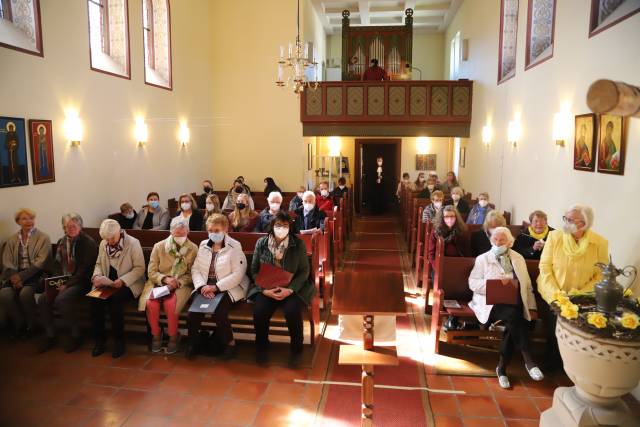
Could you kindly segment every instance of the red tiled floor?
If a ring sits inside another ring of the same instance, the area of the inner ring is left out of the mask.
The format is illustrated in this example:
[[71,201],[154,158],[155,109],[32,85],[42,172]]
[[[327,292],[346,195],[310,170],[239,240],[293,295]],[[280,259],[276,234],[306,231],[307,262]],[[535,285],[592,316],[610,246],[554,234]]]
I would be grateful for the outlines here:
[[449,415],[453,415],[457,416],[460,414],[458,404],[458,398],[454,395],[439,394],[431,393],[429,397],[431,408],[434,414]]
[[231,398],[249,401],[256,401],[261,399],[269,384],[264,382],[248,381],[244,380],[240,380],[232,386],[231,390],[228,393],[229,397]]
[[192,393],[199,396],[216,397],[224,396],[231,387],[236,383],[236,379],[234,377],[226,376],[222,376],[218,377],[203,377],[198,385],[193,387],[191,390]]
[[107,398],[103,406],[104,410],[108,411],[125,412],[131,413],[146,399],[148,392],[137,390],[120,389],[113,395]]
[[438,415],[434,417],[435,419],[435,427],[463,427],[462,419],[458,417],[450,416]]
[[118,427],[122,426],[124,422],[130,415],[130,411],[94,411],[89,419],[82,427]]
[[74,397],[67,402],[68,405],[86,408],[101,409],[105,409],[104,406],[111,396],[112,396],[116,393],[117,389],[109,387],[90,385],[84,385]]
[[451,378],[454,390],[464,391],[468,394],[475,395],[489,395],[489,389],[483,377],[474,377],[456,376],[452,376]]
[[90,384],[115,387],[122,387],[133,374],[133,370],[126,368],[115,368],[108,367],[104,368],[95,368],[86,382]]
[[506,418],[539,419],[539,412],[537,407],[530,398],[522,397],[515,397],[497,396],[496,399],[503,416]]
[[544,411],[552,406],[553,399],[551,398],[532,398],[532,400],[540,412],[544,412]]
[[250,425],[254,420],[258,411],[259,407],[255,402],[242,401],[233,399],[225,399],[220,402],[214,418],[215,421],[221,424],[225,424],[241,426]]
[[506,423],[508,427],[538,427],[539,425],[539,421],[537,420],[523,420],[517,419],[519,420],[506,420]]
[[147,390],[156,390],[168,375],[167,373],[153,372],[139,370],[128,379],[124,386],[127,388]]
[[305,411],[298,412],[295,407],[291,406],[274,405],[270,404],[263,404],[259,410],[254,425],[256,427],[288,427],[290,426],[303,427],[311,425],[312,418],[303,413]]
[[181,374],[171,373],[159,384],[158,389],[160,391],[172,393],[187,393],[199,386],[202,377],[191,374]]
[[205,420],[213,419],[216,410],[219,406],[220,401],[206,396],[200,396],[196,395],[184,400],[174,413],[172,418],[175,420],[182,420],[187,423],[194,422],[199,422],[201,426]]
[[463,423],[465,427],[504,427],[504,421],[500,418],[463,418]]
[[142,401],[135,412],[139,414],[145,414],[154,416],[171,417],[175,414],[182,403],[187,401],[192,397],[188,395],[166,392],[148,392],[146,396]]
[[531,380],[525,382],[525,385],[528,391],[530,396],[535,397],[552,397],[555,390],[558,386],[558,384],[549,378],[546,378],[541,381],[536,382]]
[[453,386],[451,381],[451,377],[446,375],[439,375],[427,374],[427,387],[435,389],[449,390],[453,390]]
[[124,425],[124,427],[161,427],[168,426],[170,421],[168,418],[148,415],[140,414],[134,414],[128,419]]
[[492,392],[497,396],[502,395],[512,397],[519,396],[524,397],[529,396],[529,391],[521,380],[514,378],[510,378],[511,389],[503,389],[499,384],[497,378],[487,378],[486,382]]
[[266,393],[269,402],[287,402],[287,404],[298,405],[301,400],[305,390],[305,386],[303,384],[271,382],[268,387]]
[[153,356],[144,366],[144,370],[166,373],[172,372],[174,368],[175,362],[174,360],[168,357],[164,356]]
[[458,397],[462,414],[469,417],[501,417],[496,403],[492,397],[488,396],[473,396],[459,395]]

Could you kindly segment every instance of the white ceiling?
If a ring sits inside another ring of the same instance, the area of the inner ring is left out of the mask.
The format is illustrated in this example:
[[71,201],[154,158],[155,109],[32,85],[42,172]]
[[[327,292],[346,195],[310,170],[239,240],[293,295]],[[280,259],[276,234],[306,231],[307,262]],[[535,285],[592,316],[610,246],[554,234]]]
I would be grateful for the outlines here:
[[350,11],[351,26],[366,25],[400,25],[404,23],[405,10],[411,7],[414,11],[414,33],[435,33],[444,32],[463,0],[345,0],[311,0],[313,5],[321,20],[327,34],[340,34],[342,25],[342,11],[346,9]]

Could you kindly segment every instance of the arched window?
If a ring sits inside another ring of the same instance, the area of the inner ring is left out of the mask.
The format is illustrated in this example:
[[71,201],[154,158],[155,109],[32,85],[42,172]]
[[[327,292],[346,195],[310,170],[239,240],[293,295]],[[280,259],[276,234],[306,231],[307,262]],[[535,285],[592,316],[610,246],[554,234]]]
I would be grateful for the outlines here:
[[43,56],[43,50],[41,32],[39,0],[0,0],[0,46],[6,47],[34,55]]
[[145,69],[145,83],[172,90],[171,42],[170,19],[170,8],[168,0],[142,0],[143,6],[144,59]]
[[90,53],[90,59],[91,69],[120,77],[130,79],[130,65],[128,19],[128,5],[127,0],[88,0],[88,6]]

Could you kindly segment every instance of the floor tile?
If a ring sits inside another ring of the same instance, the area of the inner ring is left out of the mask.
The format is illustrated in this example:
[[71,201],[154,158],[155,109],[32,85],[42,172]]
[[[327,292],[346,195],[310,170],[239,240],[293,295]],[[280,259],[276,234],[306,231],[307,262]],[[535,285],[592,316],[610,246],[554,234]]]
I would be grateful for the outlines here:
[[160,372],[153,372],[141,370],[137,370],[132,376],[128,378],[126,383],[123,386],[127,388],[134,389],[148,390],[150,391],[159,389],[160,382],[161,384],[169,374]]
[[159,384],[158,391],[174,393],[187,393],[192,392],[192,390],[198,387],[202,379],[200,377],[193,374],[181,374],[171,373]]
[[506,418],[537,419],[539,418],[539,412],[537,407],[531,399],[523,397],[512,397],[498,396],[496,399],[503,416]]
[[313,420],[312,416],[306,416],[304,412],[292,406],[264,404],[259,409],[254,425],[256,427],[288,427],[292,426],[301,427],[310,426]]
[[192,388],[191,393],[197,395],[211,397],[220,397],[225,395],[232,387],[237,382],[235,378],[230,376],[221,376],[219,377],[202,377],[199,383]]
[[103,406],[108,402],[109,398],[115,394],[117,390],[117,388],[92,385],[84,385],[78,392],[78,393],[67,402],[68,405],[86,408],[101,409],[107,409]]
[[119,427],[123,425],[125,421],[130,415],[130,411],[94,411],[90,417],[82,427]]
[[488,396],[471,396],[459,395],[458,398],[462,415],[469,417],[499,417],[501,416],[496,403],[492,397]]
[[268,386],[269,383],[252,381],[240,380],[232,386],[231,390],[227,393],[230,398],[245,400],[250,401],[256,401],[261,399]]
[[462,418],[452,416],[436,415],[434,418],[436,427],[463,427]]
[[504,427],[504,420],[501,418],[472,418],[466,417],[468,418],[463,418],[463,423],[465,427]]
[[165,427],[169,425],[169,419],[165,417],[153,416],[142,414],[134,414],[128,418],[123,427]]
[[214,418],[215,421],[222,424],[229,424],[239,426],[244,426],[252,424],[256,417],[259,407],[255,402],[251,402],[232,399],[225,399],[220,402]]
[[483,377],[474,377],[456,376],[452,376],[451,378],[454,390],[464,391],[468,394],[477,395],[487,395],[491,393]]
[[434,414],[443,415],[453,415],[457,416],[460,415],[458,404],[458,400],[456,396],[443,394],[439,394],[431,393],[429,397],[431,408]]
[[300,403],[305,391],[305,384],[271,382],[268,387],[266,393],[269,402],[285,402],[288,404],[297,405]]

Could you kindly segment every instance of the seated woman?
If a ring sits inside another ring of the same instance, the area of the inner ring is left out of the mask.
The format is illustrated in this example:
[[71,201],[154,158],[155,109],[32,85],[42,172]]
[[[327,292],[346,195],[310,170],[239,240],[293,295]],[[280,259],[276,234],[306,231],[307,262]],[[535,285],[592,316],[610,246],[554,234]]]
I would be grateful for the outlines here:
[[303,206],[294,212],[296,213],[295,221],[295,233],[310,234],[319,230],[323,232],[326,214],[318,208],[315,202],[315,194],[311,191],[306,191],[303,195]]
[[112,357],[119,358],[125,353],[124,330],[124,318],[123,307],[127,302],[140,296],[144,286],[145,261],[142,249],[139,241],[126,233],[115,220],[106,219],[101,224],[99,233],[102,240],[99,246],[99,251],[92,277],[93,288],[111,287],[117,289],[108,299],[90,298],[90,314],[92,319],[95,344],[91,356],[96,357],[104,353],[106,337],[105,332],[105,310],[109,311],[114,342]]
[[126,202],[120,206],[120,213],[116,215],[116,221],[120,224],[121,228],[126,229],[132,229],[137,219],[137,212],[135,211],[130,203]]
[[264,180],[265,187],[263,193],[266,198],[270,193],[275,192],[282,193],[281,189],[277,186],[274,180],[270,177],[266,177]]
[[[212,298],[219,293],[225,294],[212,316],[216,324],[216,329],[214,333],[214,352],[221,355],[227,359],[233,358],[236,353],[235,343],[231,324],[228,317],[229,311],[233,304],[244,299],[250,284],[249,278],[246,274],[247,262],[241,244],[237,241],[228,236],[228,220],[224,215],[216,214],[208,218],[207,223],[208,239],[201,242],[191,272],[195,290],[208,298]],[[189,342],[186,352],[186,357],[191,360],[199,351],[198,337],[201,323],[204,318],[204,313],[189,312],[188,325]]]
[[212,193],[211,195],[206,196],[205,211],[203,218],[203,226],[202,230],[206,230],[206,220],[212,215],[217,213],[221,213],[218,196]]
[[36,324],[36,304],[34,295],[43,291],[41,278],[42,274],[49,266],[51,258],[51,245],[49,236],[36,228],[35,223],[36,213],[30,209],[21,208],[14,215],[14,220],[20,227],[18,232],[10,236],[6,242],[2,255],[2,270],[0,293],[0,308],[5,313],[12,324],[13,328],[10,332],[11,338],[30,337],[35,332]]
[[249,197],[247,194],[243,193],[237,196],[237,201],[232,212],[228,215],[231,231],[238,232],[253,232],[258,222],[260,217],[258,213],[251,209],[248,203]]
[[495,208],[489,204],[489,196],[487,192],[483,192],[478,195],[478,203],[471,209],[467,218],[467,224],[484,224],[486,214]]
[[459,187],[459,184],[456,176],[454,172],[453,171],[449,171],[446,177],[446,181],[440,184],[440,189],[446,194],[451,194],[453,188]]
[[336,199],[343,198],[346,193],[348,192],[348,188],[346,186],[346,178],[341,176],[338,180],[338,184],[331,193],[331,195],[334,199],[334,204],[340,202]]
[[409,173],[405,172],[402,175],[402,179],[398,183],[398,185],[396,191],[396,197],[399,201],[400,200],[401,194],[403,188],[410,188],[411,185]]
[[[469,278],[469,287],[473,292],[473,299],[468,305],[474,312],[479,322],[484,325],[499,321],[504,323],[505,329],[500,349],[500,356],[496,371],[500,388],[510,388],[510,384],[506,370],[515,349],[520,351],[524,360],[526,369],[532,379],[536,381],[542,380],[544,376],[533,360],[530,351],[530,342],[527,322],[536,317],[536,303],[530,279],[525,260],[521,255],[511,249],[514,239],[509,229],[505,227],[497,227],[491,236],[492,247],[489,251],[477,257]],[[501,279],[504,286],[512,286],[511,279],[517,279],[519,283],[519,292],[518,301],[516,305],[505,304],[487,305],[486,300],[486,284],[489,279]]]
[[247,185],[243,176],[238,176],[235,181],[239,181],[242,185],[242,186],[246,191],[247,195],[248,193],[251,198],[251,190],[249,186]]
[[490,238],[493,232],[496,227],[506,227],[506,221],[503,215],[497,211],[490,211],[485,218],[482,229],[472,233],[470,239],[472,256],[476,257],[486,252],[491,249],[491,245]]
[[[568,292],[574,289],[580,291],[592,291],[595,285],[601,278],[601,272],[594,264],[599,263],[608,264],[608,241],[602,236],[591,230],[594,218],[593,210],[589,206],[575,205],[568,209],[563,217],[563,230],[554,230],[549,233],[541,255],[539,266],[540,274],[537,279],[537,290],[545,301],[549,304],[556,300],[558,291]],[[555,335],[556,317],[551,310],[545,310],[545,326],[547,341],[545,358],[553,369],[562,366]]]
[[444,256],[464,257],[466,251],[463,242],[462,236],[466,231],[466,226],[457,210],[453,206],[448,205],[441,210],[436,217],[434,225],[434,232],[430,234],[430,240],[428,248],[428,259],[432,267],[435,268],[435,262],[438,237],[442,237],[444,241]]
[[422,216],[422,223],[433,222],[435,221],[437,213],[441,210],[443,205],[444,195],[442,191],[436,190],[431,193],[431,203],[424,208]]
[[468,202],[463,198],[464,192],[461,187],[454,187],[451,191],[451,196],[453,203],[453,205],[458,211],[463,218],[464,219],[468,215],[470,210]]
[[58,288],[58,293],[53,302],[49,303],[46,293],[41,294],[37,301],[43,327],[45,331],[45,337],[40,344],[38,350],[42,354],[56,345],[53,310],[60,312],[63,322],[70,330],[70,337],[64,346],[64,352],[71,353],[78,349],[81,344],[80,328],[77,313],[77,304],[91,288],[91,277],[98,254],[98,245],[90,236],[82,231],[83,221],[80,215],[76,213],[69,213],[62,216],[62,227],[65,235],[57,242],[53,270],[54,276],[69,276],[68,280]]
[[295,212],[298,208],[302,207],[302,197],[304,193],[306,190],[304,186],[299,186],[295,197],[290,200],[288,211]]
[[223,204],[222,209],[224,211],[228,211],[233,210],[236,202],[236,200],[239,194],[247,194],[249,201],[250,210],[254,210],[254,203],[250,193],[246,186],[244,185],[242,180],[236,179],[233,186],[229,191],[227,196]]
[[547,219],[547,214],[540,210],[536,210],[530,214],[529,219],[530,224],[527,229],[523,229],[521,233],[517,236],[514,245],[514,250],[521,254],[526,259],[539,260],[541,256],[548,234],[548,233],[554,229],[548,226]]
[[329,216],[333,211],[334,204],[329,192],[328,188],[328,182],[324,181],[318,185],[318,192],[316,195],[316,203],[319,209],[323,211]]
[[284,313],[291,339],[289,364],[295,368],[299,365],[303,348],[303,327],[302,312],[311,302],[316,290],[309,278],[310,267],[304,242],[294,235],[290,217],[284,212],[279,212],[272,221],[269,235],[259,239],[256,245],[250,270],[250,275],[254,282],[259,273],[261,264],[272,264],[293,274],[290,283],[285,287],[278,287],[271,289],[263,289],[258,286],[253,287],[250,291],[248,297],[254,301],[253,312],[253,319],[256,336],[256,361],[260,364],[268,363],[269,333],[269,325],[271,317],[277,308],[281,308]]
[[170,218],[168,210],[160,206],[159,200],[159,196],[157,192],[150,192],[147,196],[147,205],[143,206],[139,212],[138,216],[133,228],[138,229],[164,230],[168,229],[169,222]]
[[[198,247],[187,238],[189,231],[189,223],[184,217],[174,217],[170,224],[170,237],[154,244],[148,264],[148,279],[139,299],[138,310],[145,311],[152,335],[151,351],[155,353],[162,350],[162,331],[159,325],[161,305],[163,307],[167,318],[169,340],[166,353],[173,354],[177,352],[179,340],[178,325],[179,314],[190,297],[193,286],[191,274],[191,268],[197,255]],[[152,289],[165,286],[169,289],[170,294],[153,299]]]
[[203,188],[203,194],[199,195],[197,199],[198,209],[206,209],[206,204],[208,203],[208,199],[216,206],[219,212],[220,208],[220,204],[219,197],[215,194],[211,180],[205,180],[202,182]]
[[269,206],[264,208],[263,212],[260,212],[258,221],[254,230],[256,232],[268,232],[273,218],[281,211],[281,206],[283,198],[279,192],[273,192],[268,195],[267,200]]
[[175,217],[180,217],[188,221],[190,230],[198,231],[203,229],[203,215],[197,207],[197,205],[192,195],[184,193],[179,196],[179,206],[180,208],[177,213]]

